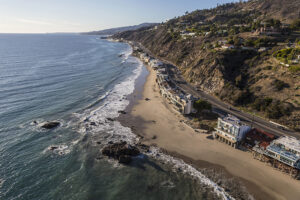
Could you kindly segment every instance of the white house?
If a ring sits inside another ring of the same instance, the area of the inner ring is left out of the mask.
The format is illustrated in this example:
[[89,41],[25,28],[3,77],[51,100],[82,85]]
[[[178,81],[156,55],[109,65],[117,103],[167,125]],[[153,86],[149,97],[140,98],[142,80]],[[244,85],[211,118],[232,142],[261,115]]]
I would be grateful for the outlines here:
[[243,140],[245,136],[251,129],[249,126],[242,124],[240,120],[232,115],[229,115],[223,118],[218,118],[218,123],[214,133],[213,134],[214,138],[218,139],[228,144],[233,147],[237,147],[239,143]]
[[293,137],[285,136],[283,136],[276,140],[275,140],[267,147],[266,152],[267,155],[285,164],[295,168],[300,169],[300,141]]
[[223,46],[222,44],[222,49],[233,49],[236,47],[234,45],[228,44],[224,44]]

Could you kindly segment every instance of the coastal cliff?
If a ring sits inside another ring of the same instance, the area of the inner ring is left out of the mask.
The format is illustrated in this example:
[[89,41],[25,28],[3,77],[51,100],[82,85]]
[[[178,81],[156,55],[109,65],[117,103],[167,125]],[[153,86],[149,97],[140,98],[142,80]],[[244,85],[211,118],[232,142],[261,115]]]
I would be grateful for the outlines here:
[[[286,125],[300,131],[300,81],[299,77],[300,67],[296,62],[300,47],[298,43],[299,33],[299,16],[300,4],[298,0],[290,1],[286,0],[280,1],[261,0],[226,4],[207,10],[198,10],[173,19],[154,27],[143,28],[135,31],[126,31],[112,36],[117,39],[123,39],[140,43],[155,56],[172,63],[178,68],[185,79],[192,85],[229,103]],[[295,49],[288,59],[283,60],[275,53],[288,48]]]

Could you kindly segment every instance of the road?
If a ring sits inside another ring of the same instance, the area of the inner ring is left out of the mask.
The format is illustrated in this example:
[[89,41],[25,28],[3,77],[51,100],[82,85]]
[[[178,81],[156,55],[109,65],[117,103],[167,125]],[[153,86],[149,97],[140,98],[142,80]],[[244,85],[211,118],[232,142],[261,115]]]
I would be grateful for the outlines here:
[[[160,60],[167,64],[167,70],[170,80],[180,89],[186,93],[192,94],[195,97],[203,99],[207,101],[212,104],[213,111],[222,114],[229,114],[233,115],[237,117],[246,124],[250,126],[264,130],[278,136],[282,136],[286,135],[295,137],[300,139],[300,134],[293,131],[280,128],[274,124],[267,120],[257,116],[241,111],[233,106],[223,102],[215,97],[202,91],[198,90],[191,85],[185,82],[185,81],[178,72],[177,67],[168,61],[162,59]],[[140,44],[134,43],[139,47],[145,52],[154,57],[149,50],[144,47]]]

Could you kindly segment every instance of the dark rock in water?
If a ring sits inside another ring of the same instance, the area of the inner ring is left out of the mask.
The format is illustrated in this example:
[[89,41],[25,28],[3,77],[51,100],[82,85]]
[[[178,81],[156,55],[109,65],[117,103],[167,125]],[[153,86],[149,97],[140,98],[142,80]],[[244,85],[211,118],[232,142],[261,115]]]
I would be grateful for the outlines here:
[[120,54],[119,57],[123,57],[124,55],[125,54]]
[[33,124],[37,125],[39,123],[37,121],[33,121]]
[[109,118],[105,118],[109,121],[115,121],[115,119]]
[[143,151],[148,152],[149,152],[150,148],[149,146],[141,143],[140,143],[136,146]]
[[123,111],[118,111],[118,113],[123,114],[127,114],[127,112]]
[[154,185],[150,185],[146,187],[148,188],[147,189],[150,191],[152,191],[154,189]]
[[103,148],[102,150],[102,154],[115,159],[124,164],[129,164],[131,161],[133,156],[136,156],[140,154],[140,152],[137,147],[135,147],[126,143],[127,142],[120,142],[116,143],[110,144]]
[[56,146],[51,146],[50,145],[49,150],[53,151],[57,149],[59,148]]
[[96,126],[96,123],[95,122],[91,122],[90,125],[95,126]]
[[100,160],[104,158],[99,156],[96,158],[96,160]]
[[52,129],[57,127],[61,124],[58,122],[48,122],[44,124],[41,126],[41,127],[45,129]]
[[129,164],[132,160],[131,156],[125,155],[120,155],[118,161],[119,159],[119,163],[125,164]]

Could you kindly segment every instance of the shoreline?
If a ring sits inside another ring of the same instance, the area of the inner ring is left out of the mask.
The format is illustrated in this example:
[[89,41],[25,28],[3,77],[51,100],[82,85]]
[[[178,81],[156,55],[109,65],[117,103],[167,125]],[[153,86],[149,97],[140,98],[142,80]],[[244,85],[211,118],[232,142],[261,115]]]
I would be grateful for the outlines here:
[[[158,92],[155,80],[155,72],[148,66],[146,66],[148,73],[145,80],[135,81],[136,88],[133,94],[129,95],[130,105],[124,110],[128,113],[125,115],[120,115],[117,119],[122,125],[130,128],[135,134],[141,138],[141,142],[147,145],[156,145],[172,156],[179,158],[199,169],[208,169],[219,170],[223,175],[229,179],[233,178],[240,182],[246,187],[248,192],[256,199],[298,199],[300,185],[299,181],[293,180],[288,176],[256,160],[248,153],[233,149],[226,145],[207,138],[205,134],[197,134],[190,128],[180,122],[181,116],[173,111],[166,101],[162,98]],[[145,98],[151,99],[147,102]]]

